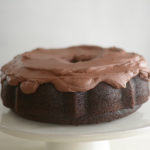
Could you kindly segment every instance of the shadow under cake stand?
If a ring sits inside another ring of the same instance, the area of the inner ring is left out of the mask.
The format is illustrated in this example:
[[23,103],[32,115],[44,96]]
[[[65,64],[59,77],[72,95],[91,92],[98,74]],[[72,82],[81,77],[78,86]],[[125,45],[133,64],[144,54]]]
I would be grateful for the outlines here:
[[0,129],[1,131],[6,133],[17,137],[26,138],[31,140],[44,141],[46,144],[47,149],[52,150],[110,150],[109,141],[109,140],[122,138],[134,136],[140,134],[140,135],[145,133],[149,131],[150,129],[150,101],[149,101],[141,107],[138,111],[127,117],[117,120],[111,122],[92,125],[71,126],[69,125],[60,125],[36,122],[24,119],[18,116],[8,109],[3,106],[1,102],[0,103]]

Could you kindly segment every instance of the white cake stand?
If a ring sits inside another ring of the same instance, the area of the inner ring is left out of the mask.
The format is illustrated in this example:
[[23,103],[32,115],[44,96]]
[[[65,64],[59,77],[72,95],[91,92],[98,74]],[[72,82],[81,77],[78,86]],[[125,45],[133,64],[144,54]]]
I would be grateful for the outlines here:
[[[52,150],[108,150],[110,149],[109,144],[109,140],[114,139],[118,139],[126,137],[134,136],[140,134],[140,135],[145,133],[149,131],[150,129],[150,102],[148,102],[142,106],[138,111],[131,115],[127,117],[111,122],[93,125],[72,126],[64,125],[59,125],[43,123],[36,122],[27,120],[19,117],[13,113],[13,112],[6,108],[0,103],[0,130],[8,134],[19,137],[34,140],[46,141],[47,149]],[[99,141],[100,142],[95,142],[95,141]]]

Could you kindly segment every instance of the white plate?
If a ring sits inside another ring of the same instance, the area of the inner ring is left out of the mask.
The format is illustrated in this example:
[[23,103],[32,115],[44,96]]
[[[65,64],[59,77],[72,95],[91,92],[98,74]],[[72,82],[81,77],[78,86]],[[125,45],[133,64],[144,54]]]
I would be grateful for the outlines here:
[[70,142],[89,141],[104,140],[108,140],[116,138],[122,138],[144,133],[150,130],[150,101],[145,104],[136,112],[127,117],[110,122],[106,123],[91,125],[73,126],[65,125],[61,125],[42,123],[32,121],[21,118],[13,113],[13,112],[6,108],[0,103],[0,128],[3,132],[20,137],[37,140],[41,140],[53,142]]

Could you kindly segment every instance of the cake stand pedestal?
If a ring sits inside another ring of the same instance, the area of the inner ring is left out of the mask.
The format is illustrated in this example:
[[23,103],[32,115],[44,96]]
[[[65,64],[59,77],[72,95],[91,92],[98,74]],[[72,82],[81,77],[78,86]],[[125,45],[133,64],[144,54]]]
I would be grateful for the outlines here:
[[68,125],[59,125],[43,123],[36,122],[24,119],[18,116],[8,109],[6,108],[0,103],[0,129],[1,131],[14,136],[24,138],[31,139],[29,140],[44,141],[46,144],[47,150],[110,150],[109,141],[110,140],[114,139],[118,139],[128,137],[144,134],[148,132],[148,129],[150,132],[150,102],[148,102],[142,106],[138,111],[131,115],[127,117],[114,121],[106,123],[91,125],[72,126]]
[[46,143],[47,150],[110,150],[110,146],[108,141],[105,141],[101,142],[93,142],[77,143],[49,143],[51,142]]

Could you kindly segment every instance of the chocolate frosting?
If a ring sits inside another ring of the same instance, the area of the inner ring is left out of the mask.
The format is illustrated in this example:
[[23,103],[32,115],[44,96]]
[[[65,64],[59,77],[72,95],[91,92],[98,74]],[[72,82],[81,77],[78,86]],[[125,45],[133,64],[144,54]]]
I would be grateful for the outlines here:
[[10,85],[14,85],[15,86],[19,84],[22,91],[27,94],[34,93],[37,89],[40,84],[47,83],[52,83],[57,90],[64,92],[69,92],[86,91],[91,89],[101,82],[105,82],[111,85],[116,88],[125,88],[128,81],[132,78],[138,75],[145,80],[150,80],[150,70],[149,70],[146,62],[142,56],[135,53],[128,53],[121,49],[115,47],[109,48],[105,48],[94,46],[75,46],[71,47],[62,49],[47,49],[39,48],[29,52],[26,52],[21,55],[16,56],[12,61],[2,67],[2,81],[6,79]]

